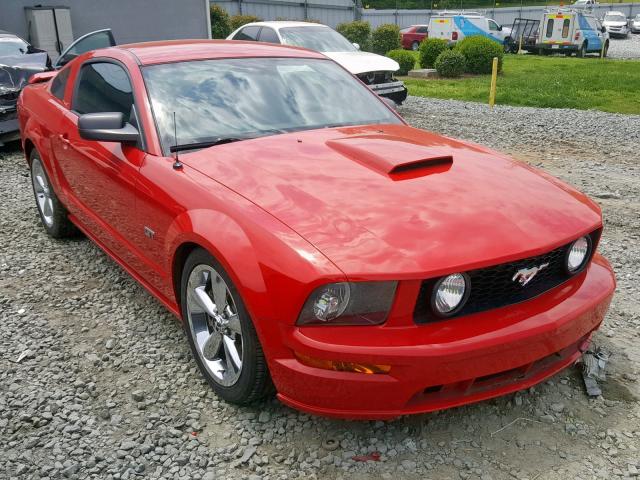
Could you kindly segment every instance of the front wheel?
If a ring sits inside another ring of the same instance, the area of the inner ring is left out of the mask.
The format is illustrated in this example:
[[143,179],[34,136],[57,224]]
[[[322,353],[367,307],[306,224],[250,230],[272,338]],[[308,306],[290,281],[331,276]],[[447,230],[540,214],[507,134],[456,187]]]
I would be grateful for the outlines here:
[[181,283],[181,302],[184,325],[191,349],[199,368],[210,385],[219,396],[228,402],[243,405],[251,403],[264,397],[273,390],[265,358],[253,324],[238,292],[230,278],[221,265],[206,250],[198,249],[190,254],[183,269]]
[[411,46],[411,48],[414,52],[415,51],[419,50],[419,46],[420,46],[419,42],[415,41],[414,41]]

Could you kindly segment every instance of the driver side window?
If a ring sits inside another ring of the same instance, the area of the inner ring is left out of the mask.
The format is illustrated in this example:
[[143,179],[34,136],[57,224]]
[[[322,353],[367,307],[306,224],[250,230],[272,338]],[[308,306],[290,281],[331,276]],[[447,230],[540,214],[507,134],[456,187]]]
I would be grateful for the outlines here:
[[498,25],[495,21],[490,20],[488,21],[489,25],[489,29],[492,31],[497,31],[499,30],[499,26]]
[[92,62],[82,66],[77,82],[72,107],[79,114],[106,112],[122,112],[127,119],[130,115],[134,101],[131,84],[127,73],[120,65],[106,62]]

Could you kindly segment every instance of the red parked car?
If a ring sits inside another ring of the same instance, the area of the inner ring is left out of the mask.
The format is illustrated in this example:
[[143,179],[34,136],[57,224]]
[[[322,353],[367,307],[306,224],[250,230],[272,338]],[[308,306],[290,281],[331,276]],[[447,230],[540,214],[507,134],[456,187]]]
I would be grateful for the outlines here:
[[409,27],[405,28],[400,31],[401,35],[401,39],[402,45],[404,49],[410,49],[415,51],[419,49],[420,44],[428,35],[428,25],[414,25]]
[[323,54],[287,46],[227,41],[170,41],[105,48],[81,54],[57,72],[36,74],[18,99],[22,142],[32,176],[36,202],[44,228],[55,239],[83,231],[182,321],[197,364],[215,391],[227,401],[245,404],[269,394],[274,387],[283,403],[310,413],[350,418],[386,418],[462,405],[532,386],[575,362],[604,318],[614,290],[614,273],[597,249],[602,227],[600,208],[587,197],[562,182],[484,147],[412,128],[368,88]]

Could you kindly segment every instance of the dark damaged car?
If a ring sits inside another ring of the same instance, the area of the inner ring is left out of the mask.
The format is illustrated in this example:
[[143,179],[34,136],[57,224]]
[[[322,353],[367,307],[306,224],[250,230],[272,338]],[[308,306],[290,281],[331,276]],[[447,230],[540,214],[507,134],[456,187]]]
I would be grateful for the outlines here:
[[16,111],[16,104],[20,93],[32,75],[52,68],[50,58],[46,52],[35,48],[19,37],[8,32],[0,30],[0,145],[5,142],[19,139],[19,128]]

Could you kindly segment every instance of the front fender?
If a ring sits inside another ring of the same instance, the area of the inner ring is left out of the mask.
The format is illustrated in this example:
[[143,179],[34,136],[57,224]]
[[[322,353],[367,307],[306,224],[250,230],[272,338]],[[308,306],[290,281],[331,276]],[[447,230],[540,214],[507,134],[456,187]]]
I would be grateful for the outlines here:
[[[171,259],[170,269],[181,267],[175,258],[183,245],[190,244],[198,245],[210,252],[223,266],[236,286],[251,316],[264,349],[283,348],[268,339],[278,338],[281,324],[291,325],[295,322],[304,302],[312,290],[322,283],[329,281],[345,281],[345,276],[340,270],[312,245],[284,224],[246,199],[236,200],[242,203],[242,215],[234,216],[220,210],[204,209],[187,210],[175,218],[167,232],[165,259]],[[172,270],[172,275],[180,275],[179,271]]]

